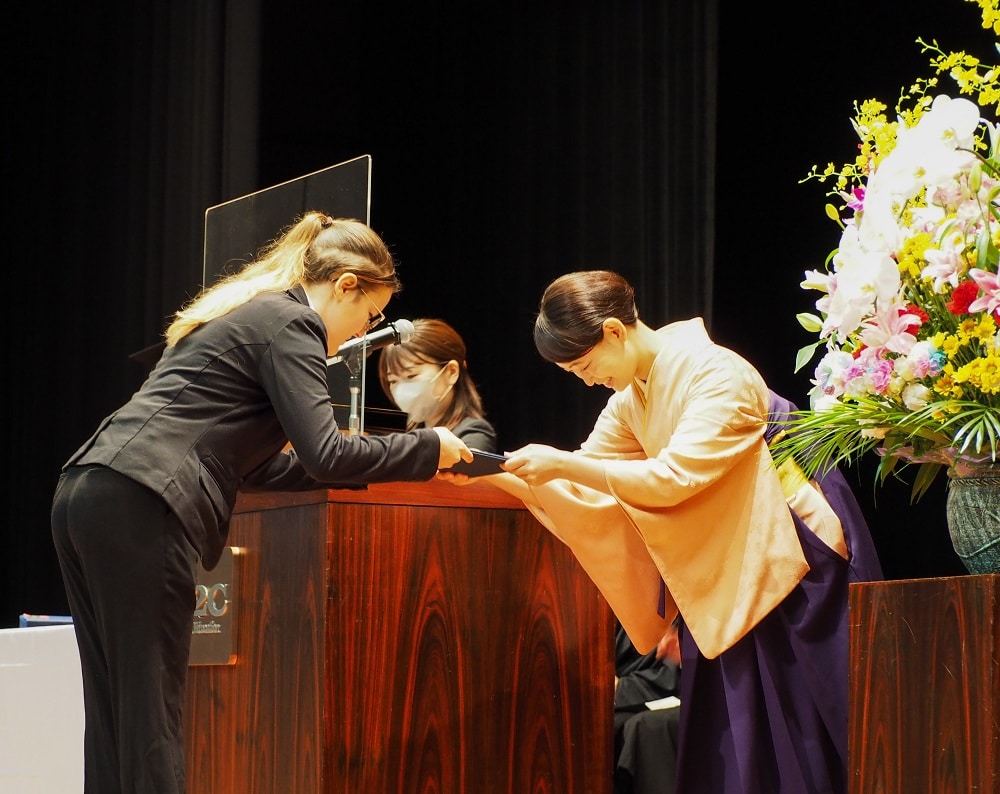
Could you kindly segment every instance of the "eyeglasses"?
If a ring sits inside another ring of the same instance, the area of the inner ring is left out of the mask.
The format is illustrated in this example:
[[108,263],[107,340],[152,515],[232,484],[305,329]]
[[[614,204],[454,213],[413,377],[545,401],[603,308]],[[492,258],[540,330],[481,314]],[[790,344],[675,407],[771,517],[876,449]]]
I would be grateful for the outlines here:
[[363,334],[367,334],[385,320],[385,315],[377,306],[367,294],[364,289],[359,287],[359,289],[375,310],[376,314],[374,315],[370,315],[363,329]]

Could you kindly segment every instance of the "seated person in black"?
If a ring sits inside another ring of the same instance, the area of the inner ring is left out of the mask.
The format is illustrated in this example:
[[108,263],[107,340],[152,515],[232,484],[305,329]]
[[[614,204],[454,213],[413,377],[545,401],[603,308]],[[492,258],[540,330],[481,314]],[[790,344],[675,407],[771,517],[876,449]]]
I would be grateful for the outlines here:
[[650,710],[645,704],[680,694],[680,667],[664,653],[664,643],[643,656],[636,650],[620,624],[616,624],[616,673],[614,727],[615,752],[614,794],[675,794],[676,755],[679,712],[679,704]]
[[490,452],[497,452],[497,438],[493,426],[486,420],[481,398],[468,370],[464,340],[452,326],[439,319],[414,319],[414,332],[408,341],[382,348],[379,360],[380,383],[386,395],[399,409],[407,414],[407,430],[435,426],[447,427],[470,448]]

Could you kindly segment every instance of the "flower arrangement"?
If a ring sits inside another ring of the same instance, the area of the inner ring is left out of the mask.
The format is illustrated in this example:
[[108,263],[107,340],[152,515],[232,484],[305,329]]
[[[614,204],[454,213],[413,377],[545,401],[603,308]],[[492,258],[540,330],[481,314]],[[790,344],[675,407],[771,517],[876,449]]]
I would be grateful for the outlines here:
[[[842,166],[813,167],[804,180],[834,181],[826,213],[843,228],[839,246],[827,258],[825,271],[807,270],[802,288],[821,292],[814,313],[798,314],[800,324],[819,339],[798,352],[796,372],[813,360],[819,347],[825,351],[813,375],[809,410],[798,412],[773,450],[779,464],[793,455],[808,474],[874,451],[881,455],[877,474],[881,481],[900,465],[918,465],[913,498],[918,499],[944,467],[959,475],[965,469],[1000,459],[1000,127],[983,116],[984,108],[995,117],[1000,109],[1000,66],[987,66],[964,52],[943,52],[935,42],[916,40],[930,56],[934,74],[900,93],[894,120],[886,115],[887,106],[874,98],[855,105],[854,128],[860,140],[857,158]],[[999,0],[966,0],[982,7],[983,27],[1000,36]],[[942,72],[956,81],[959,97],[935,92]]]

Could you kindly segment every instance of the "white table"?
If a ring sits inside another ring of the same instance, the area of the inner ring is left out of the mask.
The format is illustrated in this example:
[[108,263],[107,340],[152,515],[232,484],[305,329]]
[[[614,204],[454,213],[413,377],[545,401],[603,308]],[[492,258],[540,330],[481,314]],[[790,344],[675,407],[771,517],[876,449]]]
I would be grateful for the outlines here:
[[79,653],[72,625],[0,629],[0,792],[7,794],[75,794],[83,791],[83,754],[84,712]]

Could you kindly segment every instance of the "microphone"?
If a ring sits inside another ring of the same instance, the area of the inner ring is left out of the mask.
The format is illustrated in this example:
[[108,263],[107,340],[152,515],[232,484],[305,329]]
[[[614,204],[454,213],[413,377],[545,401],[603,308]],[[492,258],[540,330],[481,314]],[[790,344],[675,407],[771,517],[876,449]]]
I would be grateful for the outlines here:
[[390,345],[404,343],[410,340],[415,330],[413,323],[409,320],[399,319],[389,323],[386,328],[359,338],[352,339],[340,346],[335,354],[327,359],[328,366],[342,362],[349,358],[353,353],[361,348],[366,348],[366,355],[372,351]]

